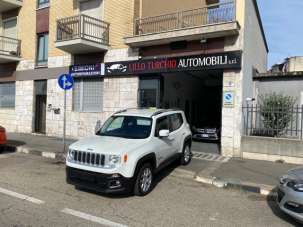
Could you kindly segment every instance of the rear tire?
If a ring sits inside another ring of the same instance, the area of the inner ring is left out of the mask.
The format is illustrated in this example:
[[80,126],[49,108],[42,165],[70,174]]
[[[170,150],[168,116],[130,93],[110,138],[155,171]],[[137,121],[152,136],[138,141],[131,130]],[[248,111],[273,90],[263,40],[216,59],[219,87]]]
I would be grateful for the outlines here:
[[153,170],[151,164],[147,163],[144,163],[140,168],[136,177],[135,183],[134,186],[134,194],[137,196],[144,196],[148,194],[152,189],[153,183]]
[[184,165],[188,165],[191,161],[192,157],[191,147],[189,143],[185,143],[184,145],[182,154],[180,160],[180,164],[186,166]]

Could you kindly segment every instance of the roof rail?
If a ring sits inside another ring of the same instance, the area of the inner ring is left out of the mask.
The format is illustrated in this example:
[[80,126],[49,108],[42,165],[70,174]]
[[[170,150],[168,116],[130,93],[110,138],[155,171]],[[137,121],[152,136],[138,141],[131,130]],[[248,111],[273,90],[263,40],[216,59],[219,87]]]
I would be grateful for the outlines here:
[[152,114],[151,117],[156,116],[163,113],[170,111],[171,110],[166,110],[162,109],[164,110],[159,110]]
[[180,109],[164,109],[157,111],[154,113],[153,113],[151,117],[156,116],[163,113],[174,111],[183,111]]
[[126,112],[129,110],[133,110],[142,109],[140,108],[125,108],[127,109],[123,109],[118,111],[113,114],[113,115],[121,113]]
[[120,110],[114,113],[113,115],[125,112],[127,112],[128,109],[123,109],[121,110]]

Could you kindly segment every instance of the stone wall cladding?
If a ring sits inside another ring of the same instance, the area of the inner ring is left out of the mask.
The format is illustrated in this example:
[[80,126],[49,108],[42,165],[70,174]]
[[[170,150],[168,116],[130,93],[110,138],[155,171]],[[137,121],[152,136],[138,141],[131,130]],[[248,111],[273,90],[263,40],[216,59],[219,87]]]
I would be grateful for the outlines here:
[[16,132],[17,130],[16,112],[15,109],[0,108],[0,125],[6,128],[7,132]]
[[[95,131],[96,122],[99,120],[104,123],[107,118],[116,111],[127,108],[137,107],[138,78],[130,76],[128,77],[120,77],[104,78],[103,112],[96,113],[74,112],[72,109],[72,91],[67,91],[67,113],[66,136],[73,138],[80,138],[93,135]],[[59,88],[57,84],[57,80],[48,80],[48,94],[47,105],[52,104],[52,108],[60,108],[60,114],[55,114],[54,111],[47,111],[46,120],[46,133],[50,136],[62,136],[63,132],[63,118],[64,96],[64,91]]]
[[17,125],[16,131],[22,133],[32,133],[33,129],[33,122],[34,110],[33,106],[34,100],[34,81],[17,81],[16,84],[16,108],[15,106],[16,114],[16,120],[18,124]]
[[21,60],[18,65],[16,71],[31,70],[35,68],[35,61],[33,60]]
[[241,148],[241,138],[243,129],[242,124],[242,106],[245,102],[246,98],[250,98],[254,97],[253,85],[252,78],[253,68],[256,68],[260,72],[266,71],[266,59],[267,54],[261,31],[259,27],[255,10],[252,1],[248,0],[243,1],[237,1],[237,21],[239,22],[241,29],[238,37],[229,37],[225,39],[225,51],[239,50],[243,50],[242,59],[242,69],[238,72],[234,72],[224,71],[224,80],[234,80],[234,87],[224,87],[223,90],[231,90],[235,92],[235,104],[233,108],[229,109],[223,107],[222,114],[222,140],[221,142],[222,154],[226,156],[231,156],[242,157]]
[[[234,106],[231,108],[226,107],[222,107],[222,121],[221,144],[221,151],[222,155],[231,157],[236,156],[238,157],[241,156],[240,149],[241,142],[242,120],[242,98],[243,72],[245,66],[242,61],[242,70],[238,71],[233,71],[225,70],[223,74],[223,91],[234,91]],[[241,28],[238,36],[225,37],[225,42],[224,51],[231,51],[242,50],[244,45],[244,32],[243,28],[245,21],[244,17],[245,1],[237,1],[237,20],[239,23]],[[227,82],[232,81],[232,86],[224,86],[229,83]]]
[[139,56],[139,54],[138,49],[126,48],[124,48],[120,49],[112,49],[106,52],[104,59],[104,62],[108,62],[125,61],[138,60]]
[[33,117],[33,81],[17,81],[16,86],[15,109],[0,109],[0,125],[4,126],[7,130],[9,132],[32,133]]
[[49,57],[48,60],[48,68],[64,67],[69,66],[72,64],[72,56],[67,54],[66,55],[53,57]]

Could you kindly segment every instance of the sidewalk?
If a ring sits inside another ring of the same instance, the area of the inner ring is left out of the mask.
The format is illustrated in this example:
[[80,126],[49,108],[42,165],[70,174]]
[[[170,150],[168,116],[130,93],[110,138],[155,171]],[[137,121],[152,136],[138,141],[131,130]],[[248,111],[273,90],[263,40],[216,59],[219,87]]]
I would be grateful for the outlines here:
[[[62,138],[53,137],[49,137],[42,135],[27,134],[15,133],[8,133],[7,138],[8,136],[8,145],[10,149],[15,151],[18,152],[37,155],[49,158],[51,158],[55,159],[59,155],[63,153],[63,143]],[[75,140],[66,139],[66,147],[67,149],[69,145],[75,141]]]
[[232,159],[226,163],[210,162],[197,160],[193,160],[192,165],[177,168],[178,173],[192,177],[197,181],[203,183],[212,185],[221,188],[236,188],[241,190],[253,192],[265,195],[272,193],[279,182],[279,178],[289,170],[294,168],[303,167],[298,165],[255,160],[241,159]]
[[[231,159],[227,162],[222,162],[210,161],[193,158],[191,164],[187,166],[177,166],[172,174],[179,177],[189,178],[199,182],[222,188],[229,188],[231,187],[267,195],[271,193],[279,182],[279,177],[291,169],[301,167],[297,165],[254,160],[240,159]],[[14,151],[42,156],[53,159],[62,157],[63,145],[62,138],[50,137],[39,135],[12,133],[8,133],[8,139],[9,147]],[[67,147],[76,140],[67,139],[66,144]]]

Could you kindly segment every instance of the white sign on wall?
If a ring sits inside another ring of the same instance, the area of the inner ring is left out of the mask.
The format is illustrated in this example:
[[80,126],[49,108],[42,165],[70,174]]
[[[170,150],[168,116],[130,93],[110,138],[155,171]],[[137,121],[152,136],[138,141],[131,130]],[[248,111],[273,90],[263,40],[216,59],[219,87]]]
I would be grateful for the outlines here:
[[223,94],[223,106],[226,107],[233,107],[234,105],[234,91],[224,91]]

